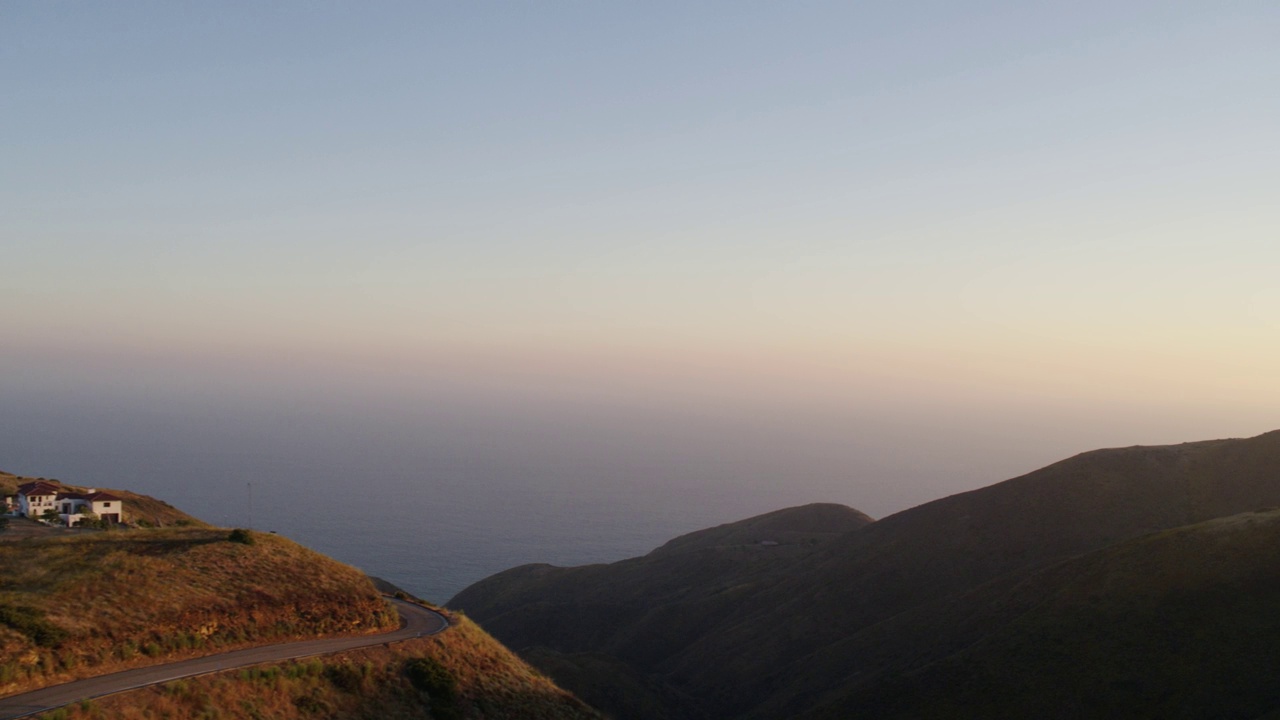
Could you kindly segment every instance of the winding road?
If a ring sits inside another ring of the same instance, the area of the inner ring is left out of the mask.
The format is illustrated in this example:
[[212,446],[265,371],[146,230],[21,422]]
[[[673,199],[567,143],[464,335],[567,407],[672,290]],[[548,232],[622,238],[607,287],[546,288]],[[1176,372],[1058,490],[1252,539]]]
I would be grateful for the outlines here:
[[266,663],[340,652],[437,634],[448,628],[448,620],[443,615],[415,604],[389,598],[402,619],[401,628],[383,634],[313,640],[261,646],[159,665],[144,667],[60,684],[0,699],[0,720],[13,720],[48,711],[77,701],[104,696],[178,679]]

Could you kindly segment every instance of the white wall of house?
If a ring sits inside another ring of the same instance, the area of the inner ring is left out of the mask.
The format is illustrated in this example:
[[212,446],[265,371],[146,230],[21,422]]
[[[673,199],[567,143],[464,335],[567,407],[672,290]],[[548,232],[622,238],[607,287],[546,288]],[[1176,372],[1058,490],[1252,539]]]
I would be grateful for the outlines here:
[[75,527],[83,518],[83,514],[79,513],[73,513],[71,514],[60,514],[59,517],[62,522],[68,527]]
[[37,495],[33,496],[19,495],[19,508],[21,513],[31,518],[38,518],[45,512],[52,509],[57,509],[54,495],[49,495],[45,496]]

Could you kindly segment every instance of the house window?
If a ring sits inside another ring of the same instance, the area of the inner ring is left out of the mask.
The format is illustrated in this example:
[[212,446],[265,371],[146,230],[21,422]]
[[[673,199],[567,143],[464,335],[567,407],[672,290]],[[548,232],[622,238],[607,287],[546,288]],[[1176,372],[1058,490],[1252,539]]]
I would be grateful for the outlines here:
[[103,505],[104,508],[109,508],[111,507],[111,503],[109,502],[104,502]]

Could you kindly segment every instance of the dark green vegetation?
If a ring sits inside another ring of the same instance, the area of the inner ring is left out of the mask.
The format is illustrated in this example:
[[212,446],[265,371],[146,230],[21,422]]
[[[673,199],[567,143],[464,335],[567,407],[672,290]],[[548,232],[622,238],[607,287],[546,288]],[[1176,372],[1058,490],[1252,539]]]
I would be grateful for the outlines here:
[[640,559],[584,568],[520,567],[475,584],[451,601],[568,688],[618,718],[1083,717],[1258,717],[1280,709],[1280,523],[1280,474],[1279,431],[1255,438],[1093,451],[998,485],[942,499],[870,524],[851,510],[826,505],[797,508],[679,538]]
[[68,632],[47,620],[45,612],[39,608],[19,605],[0,605],[0,625],[27,636],[36,645],[42,647],[57,647],[66,637]]

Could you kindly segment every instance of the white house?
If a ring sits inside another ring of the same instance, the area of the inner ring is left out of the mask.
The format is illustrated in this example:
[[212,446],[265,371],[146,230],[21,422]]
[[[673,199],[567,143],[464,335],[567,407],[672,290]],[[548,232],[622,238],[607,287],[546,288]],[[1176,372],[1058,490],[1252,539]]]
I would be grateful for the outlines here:
[[123,500],[115,495],[91,489],[83,493],[66,491],[50,483],[38,481],[18,487],[18,510],[20,514],[33,519],[41,519],[50,511],[55,512],[60,520],[67,526],[74,526],[89,512],[108,522],[117,523],[123,519]]
[[74,526],[89,512],[108,522],[118,523],[122,520],[123,501],[117,496],[90,488],[86,493],[73,493],[67,492],[59,493],[56,500],[60,517],[67,526]]
[[56,499],[60,489],[56,486],[42,481],[38,481],[21,485],[18,489],[18,510],[21,515],[31,518],[39,518],[48,511],[56,509]]

